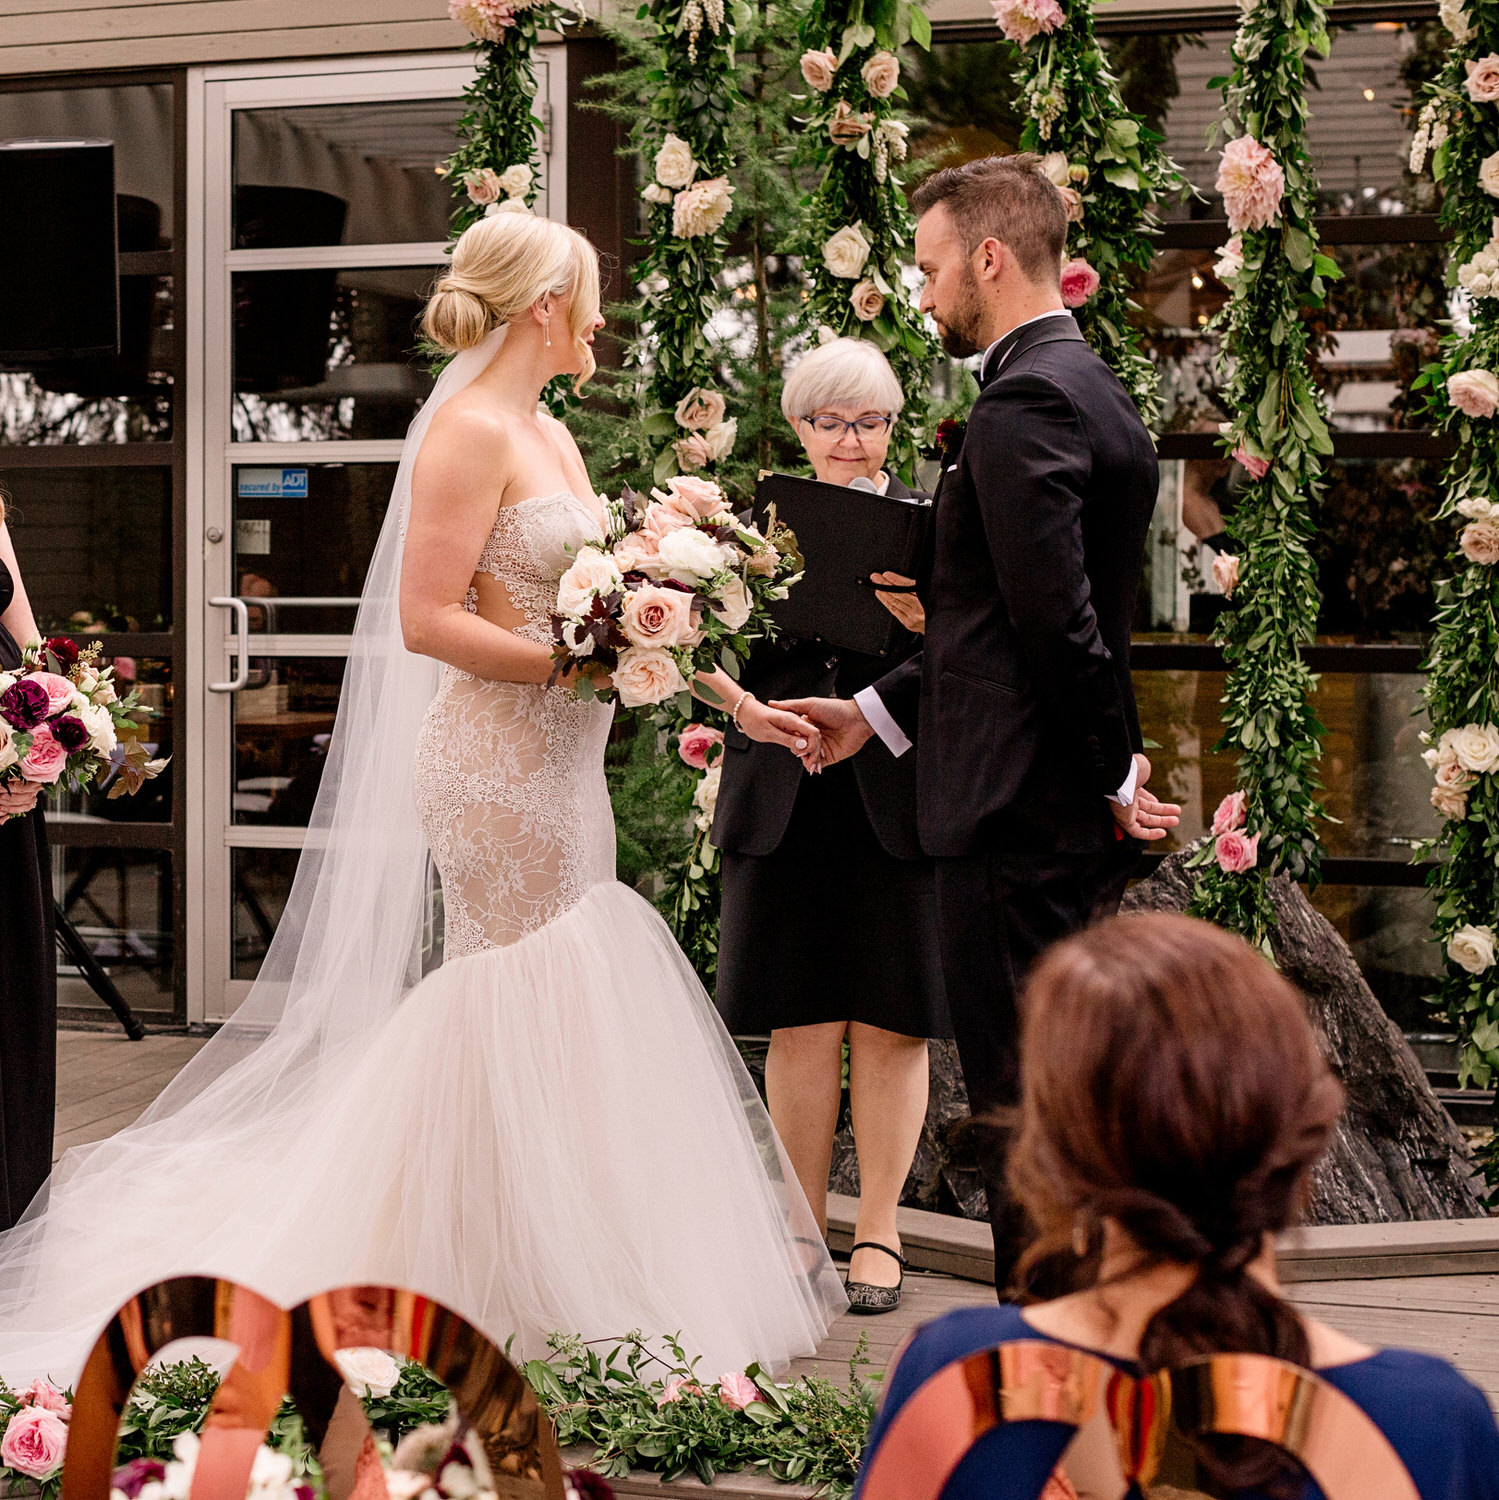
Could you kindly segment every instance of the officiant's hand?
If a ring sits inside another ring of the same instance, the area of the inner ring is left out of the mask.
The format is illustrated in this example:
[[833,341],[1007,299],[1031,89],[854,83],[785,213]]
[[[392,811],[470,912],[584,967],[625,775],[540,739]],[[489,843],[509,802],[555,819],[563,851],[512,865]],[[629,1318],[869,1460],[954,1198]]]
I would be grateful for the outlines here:
[[[876,589],[876,597],[893,616],[907,629],[918,634],[925,633],[925,609],[916,594],[883,592]],[[896,572],[874,572],[870,576],[872,583],[900,586],[911,586],[915,581]]]
[[1130,806],[1125,807],[1111,801],[1109,805],[1116,821],[1127,835],[1148,842],[1165,838],[1168,831],[1179,824],[1181,809],[1179,805],[1161,802],[1146,786],[1152,768],[1147,756],[1137,753],[1135,757],[1137,772],[1135,796]]
[[772,702],[771,707],[799,715],[810,721],[820,732],[820,754],[803,753],[801,758],[806,769],[811,773],[852,756],[871,738],[874,731],[853,699],[807,698]]

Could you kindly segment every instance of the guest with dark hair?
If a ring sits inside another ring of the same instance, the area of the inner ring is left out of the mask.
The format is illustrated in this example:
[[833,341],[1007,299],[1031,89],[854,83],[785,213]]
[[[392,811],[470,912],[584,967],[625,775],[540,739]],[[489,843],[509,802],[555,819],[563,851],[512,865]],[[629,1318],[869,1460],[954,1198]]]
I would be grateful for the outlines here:
[[[1025,993],[1020,1131],[1008,1165],[1012,1189],[1039,1229],[1021,1269],[1053,1254],[1072,1254],[1084,1272],[1085,1289],[1050,1302],[957,1310],[919,1330],[897,1363],[862,1463],[859,1500],[892,1493],[880,1465],[899,1448],[907,1489],[953,1500],[1029,1500],[1041,1494],[1102,1493],[1100,1470],[1120,1463],[1115,1445],[1069,1448],[1075,1429],[1059,1421],[996,1421],[970,1443],[930,1394],[941,1372],[981,1354],[1029,1342],[1039,1359],[1096,1355],[1105,1370],[1139,1378],[1213,1355],[1269,1356],[1304,1371],[1312,1423],[1340,1418],[1366,1436],[1357,1462],[1398,1460],[1415,1487],[1373,1488],[1368,1498],[1418,1494],[1426,1500],[1490,1500],[1499,1494],[1499,1433],[1484,1396],[1441,1359],[1404,1350],[1370,1348],[1304,1315],[1284,1298],[1276,1279],[1275,1235],[1293,1224],[1307,1201],[1312,1173],[1342,1110],[1341,1089],[1329,1072],[1297,991],[1242,940],[1184,916],[1149,915],[1112,919],[1058,944],[1038,963]],[[1274,1440],[1192,1435],[1193,1494],[1315,1497],[1324,1493]],[[911,1485],[923,1453],[953,1457],[949,1473]]]
[[[56,1060],[56,977],[49,854],[38,786],[18,790],[0,789],[0,1231],[13,1225],[50,1173],[54,1119]],[[0,675],[21,666],[20,646],[38,633],[20,573],[0,498]]]

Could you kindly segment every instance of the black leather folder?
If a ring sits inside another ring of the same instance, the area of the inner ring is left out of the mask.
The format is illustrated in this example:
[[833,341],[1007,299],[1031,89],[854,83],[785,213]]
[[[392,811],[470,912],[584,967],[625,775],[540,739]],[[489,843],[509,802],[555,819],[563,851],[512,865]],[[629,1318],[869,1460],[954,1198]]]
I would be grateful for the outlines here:
[[821,640],[834,647],[875,656],[887,656],[907,633],[878,599],[868,576],[875,572],[895,572],[914,579],[932,515],[931,499],[921,496],[900,499],[865,490],[775,473],[761,472],[753,510],[757,524],[765,524],[772,505],[778,519],[795,533],[805,564],[805,575],[770,612],[780,629],[789,636]]

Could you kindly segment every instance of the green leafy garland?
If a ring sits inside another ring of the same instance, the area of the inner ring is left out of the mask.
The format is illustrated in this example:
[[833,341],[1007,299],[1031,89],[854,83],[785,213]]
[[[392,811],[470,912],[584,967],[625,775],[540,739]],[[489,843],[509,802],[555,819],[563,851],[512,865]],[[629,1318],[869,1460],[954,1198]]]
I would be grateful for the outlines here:
[[[1436,896],[1435,934],[1443,947],[1446,967],[1437,995],[1461,1041],[1460,1082],[1488,1086],[1499,1069],[1499,973],[1494,966],[1499,914],[1499,666],[1499,435],[1494,427],[1499,398],[1499,251],[1494,218],[1499,196],[1499,5],[1478,0],[1465,7],[1450,0],[1440,8],[1453,42],[1441,71],[1429,87],[1412,148],[1411,170],[1420,171],[1429,150],[1433,175],[1444,189],[1440,218],[1452,235],[1447,281],[1467,294],[1465,315],[1443,341],[1440,362],[1427,367],[1412,388],[1426,388],[1435,425],[1455,438],[1458,449],[1445,474],[1445,494],[1434,520],[1448,538],[1450,575],[1436,584],[1437,609],[1424,689],[1434,740],[1424,755],[1436,778],[1431,801],[1447,821],[1438,837],[1417,850],[1418,859],[1445,853],[1427,881]],[[1499,1186],[1499,1141],[1480,1153],[1491,1190]]]
[[1161,150],[1162,137],[1124,106],[1118,80],[1108,67],[1095,33],[1091,5],[1085,0],[995,0],[996,24],[1021,51],[1017,80],[1026,106],[1020,148],[1040,154],[1044,171],[1066,196],[1071,222],[1062,293],[1086,337],[1129,392],[1147,425],[1154,429],[1158,421],[1157,368],[1139,346],[1131,324],[1130,272],[1149,269],[1159,224],[1152,206],[1161,198],[1188,190],[1177,166]]
[[1223,333],[1224,402],[1235,418],[1224,426],[1223,443],[1251,476],[1227,524],[1239,555],[1223,561],[1219,582],[1234,602],[1221,618],[1219,637],[1228,667],[1222,747],[1236,750],[1238,789],[1217,811],[1212,837],[1189,860],[1199,873],[1191,910],[1266,947],[1274,920],[1267,882],[1276,873],[1316,884],[1320,858],[1316,768],[1323,731],[1309,700],[1316,683],[1298,650],[1314,638],[1320,602],[1312,544],[1324,457],[1332,451],[1322,399],[1310,376],[1303,309],[1322,305],[1326,282],[1339,274],[1333,260],[1318,253],[1314,225],[1315,181],[1306,142],[1308,84],[1304,58],[1329,53],[1325,7],[1317,0],[1255,0],[1244,16],[1232,47],[1233,73],[1221,82],[1229,117],[1244,132],[1225,146],[1218,180],[1233,237],[1222,249],[1216,274],[1232,283],[1233,297],[1215,324]]
[[921,8],[910,0],[811,0],[802,23],[802,73],[815,104],[804,139],[805,164],[822,172],[818,185],[803,201],[803,232],[798,244],[811,291],[804,305],[805,326],[820,338],[852,336],[869,338],[886,354],[908,400],[890,446],[895,465],[910,475],[924,426],[931,369],[938,352],[902,279],[902,261],[912,239],[913,221],[893,167],[906,158],[908,127],[895,116],[904,96],[897,53],[909,41],[929,48],[932,28]]
[[646,105],[632,129],[632,142],[653,173],[642,195],[650,206],[648,248],[633,272],[641,291],[640,332],[632,353],[647,375],[641,406],[641,433],[653,453],[651,475],[658,484],[678,472],[711,471],[732,452],[738,428],[715,381],[716,363],[707,328],[722,300],[718,281],[727,247],[726,222],[733,206],[731,131],[740,96],[735,65],[736,24],[748,18],[741,0],[684,0],[647,0],[639,13],[654,29],[654,60],[646,75]]

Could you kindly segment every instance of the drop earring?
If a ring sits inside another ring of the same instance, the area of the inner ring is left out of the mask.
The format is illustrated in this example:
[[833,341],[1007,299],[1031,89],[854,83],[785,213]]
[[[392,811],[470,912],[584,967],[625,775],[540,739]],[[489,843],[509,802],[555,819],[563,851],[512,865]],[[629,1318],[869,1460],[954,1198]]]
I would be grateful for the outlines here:
[[544,320],[545,344],[546,349],[551,347],[550,330],[550,321],[549,316]]

